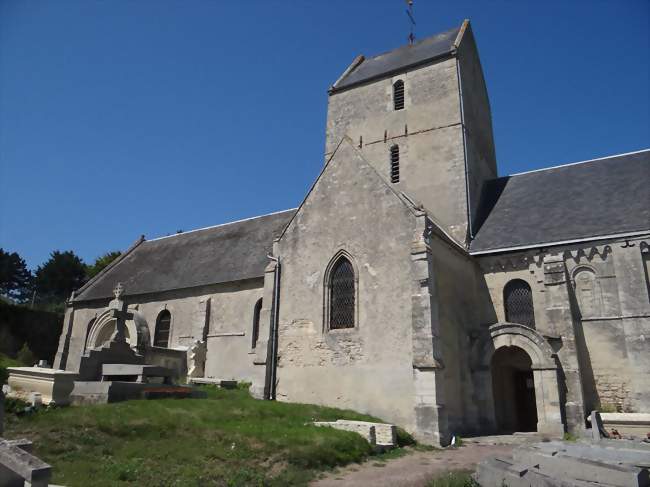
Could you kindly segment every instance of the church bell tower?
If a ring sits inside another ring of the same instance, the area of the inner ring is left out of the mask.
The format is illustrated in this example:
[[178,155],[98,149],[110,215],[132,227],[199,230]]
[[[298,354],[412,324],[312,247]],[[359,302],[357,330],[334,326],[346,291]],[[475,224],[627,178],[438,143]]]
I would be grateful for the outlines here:
[[344,136],[349,136],[366,158],[396,191],[401,191],[424,206],[428,213],[460,243],[466,245],[474,235],[483,182],[497,176],[490,107],[477,49],[469,21],[465,20],[461,26],[374,57],[358,56],[329,90],[325,155],[326,161]]

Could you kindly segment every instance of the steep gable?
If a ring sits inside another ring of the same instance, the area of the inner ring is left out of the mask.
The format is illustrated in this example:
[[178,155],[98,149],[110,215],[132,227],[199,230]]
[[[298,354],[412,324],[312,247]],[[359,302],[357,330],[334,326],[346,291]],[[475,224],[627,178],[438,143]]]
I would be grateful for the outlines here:
[[[354,146],[349,137],[344,137],[328,161],[280,236],[280,240],[292,228],[297,225],[301,215],[315,204],[317,198],[324,218],[335,218],[343,213],[350,213],[345,211],[349,205],[355,204],[354,213],[358,215],[364,214],[369,217],[373,217],[373,211],[372,198],[355,198],[355,193],[369,193],[378,198],[390,198],[408,212],[412,214],[416,211],[413,204],[392,188]],[[344,192],[350,193],[344,196]]]

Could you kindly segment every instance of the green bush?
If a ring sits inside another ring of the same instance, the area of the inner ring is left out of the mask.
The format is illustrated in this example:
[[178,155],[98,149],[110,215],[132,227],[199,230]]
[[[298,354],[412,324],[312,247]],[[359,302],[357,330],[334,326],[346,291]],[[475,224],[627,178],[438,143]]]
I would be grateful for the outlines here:
[[6,413],[11,414],[19,414],[24,412],[24,410],[30,406],[27,402],[17,398],[5,397],[4,405],[4,409]]
[[415,439],[407,432],[403,429],[397,426],[397,434],[396,432],[397,440],[397,444],[399,447],[410,446],[415,445],[416,443]]
[[35,365],[37,361],[36,357],[30,349],[26,342],[25,342],[22,347],[19,351],[17,355],[17,360],[22,363],[29,367]]
[[8,372],[5,368],[10,367],[23,366],[24,364],[15,359],[13,359],[4,354],[0,353],[0,386],[6,383],[8,376]]

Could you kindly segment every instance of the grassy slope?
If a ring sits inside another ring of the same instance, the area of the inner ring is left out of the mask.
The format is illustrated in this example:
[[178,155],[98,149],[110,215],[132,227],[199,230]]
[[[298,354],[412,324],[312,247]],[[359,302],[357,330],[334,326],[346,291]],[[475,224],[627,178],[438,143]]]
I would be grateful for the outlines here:
[[30,417],[10,418],[4,436],[11,438],[26,437],[35,441],[35,454],[54,466],[53,482],[69,486],[88,485],[100,486],[127,483],[134,485],[303,485],[320,470],[362,460],[370,454],[368,443],[355,433],[304,425],[311,421],[345,419],[377,420],[354,412],[308,405],[253,400],[245,390],[224,391],[210,388],[208,399],[134,401],[105,405],[65,408],[42,412]]

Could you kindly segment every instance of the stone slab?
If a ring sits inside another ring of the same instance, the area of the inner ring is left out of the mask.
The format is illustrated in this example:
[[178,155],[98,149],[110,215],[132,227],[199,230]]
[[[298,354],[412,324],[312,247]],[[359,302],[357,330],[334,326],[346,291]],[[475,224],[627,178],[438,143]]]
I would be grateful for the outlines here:
[[373,425],[362,424],[351,422],[340,422],[340,420],[333,422],[314,422],[313,424],[318,427],[331,427],[337,429],[356,433],[360,435],[372,446],[376,445],[376,431]]
[[156,365],[134,364],[102,364],[102,380],[111,380],[117,377],[133,377],[134,381],[139,382],[147,382],[149,378],[154,377],[159,378],[163,378],[165,383],[169,383],[173,374],[172,370],[166,367]]
[[356,432],[362,436],[374,447],[381,449],[392,448],[396,446],[397,442],[396,426],[391,424],[348,420],[338,420],[334,422],[314,422],[313,424],[317,426],[325,426],[343,430]]
[[42,461],[14,442],[10,442],[0,438],[0,485],[5,486],[23,486],[25,481],[30,482],[32,486],[39,487],[47,487],[51,474],[51,466]]
[[[597,487],[594,483],[571,479],[561,479],[547,475],[532,468],[518,464],[514,464],[506,459],[496,458],[490,458],[480,463],[474,476],[475,480],[482,486],[489,487],[499,487],[503,486],[512,487]],[[600,487],[605,487],[603,483]]]
[[201,385],[216,385],[223,388],[229,389],[233,389],[237,387],[238,382],[235,380],[230,380],[211,378],[192,378],[188,381],[191,383]]
[[557,452],[553,453],[545,452],[532,448],[523,448],[513,451],[513,457],[516,462],[533,467],[541,473],[557,479],[571,479],[589,482],[598,482],[617,487],[648,487],[648,471],[637,467],[572,457]]
[[554,442],[540,443],[534,446],[537,449],[549,453],[556,453],[571,457],[597,461],[608,463],[633,465],[645,468],[650,468],[650,451],[641,448],[637,449],[616,448],[615,446],[602,446],[599,441],[599,444],[587,443],[576,443],[553,441]]
[[78,376],[76,373],[55,369],[36,367],[7,367],[9,374],[8,384],[10,388],[9,396],[18,398],[29,402],[33,393],[37,393],[41,395],[41,400],[43,404],[47,404],[54,403],[58,405],[66,405],[70,403],[70,394],[74,386],[74,382]]
[[139,399],[170,397],[188,397],[195,398],[206,397],[198,391],[194,391],[187,387],[140,382],[108,381],[77,381],[71,396],[71,401],[73,405],[103,404],[123,401]]

